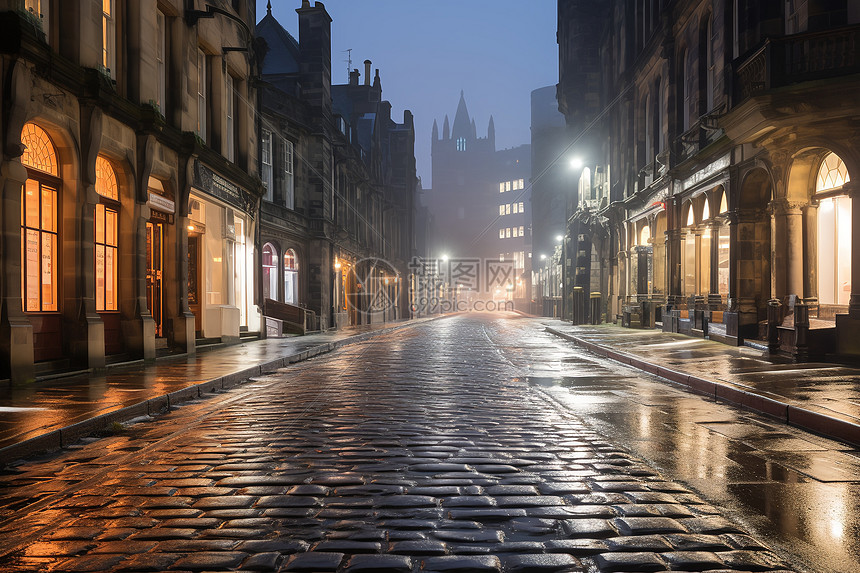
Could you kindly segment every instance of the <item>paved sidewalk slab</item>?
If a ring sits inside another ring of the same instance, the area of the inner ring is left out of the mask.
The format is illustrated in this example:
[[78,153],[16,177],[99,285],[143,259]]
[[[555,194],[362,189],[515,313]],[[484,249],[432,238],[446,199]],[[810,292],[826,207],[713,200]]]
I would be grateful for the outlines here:
[[788,424],[851,444],[860,444],[860,368],[831,363],[796,363],[782,356],[770,356],[768,352],[746,347],[731,347],[717,342],[652,330],[624,328],[612,325],[574,326],[559,320],[541,321],[550,333],[570,341],[598,355],[606,357],[685,386],[698,393],[776,418]]
[[438,318],[431,317],[408,321],[345,328],[339,331],[296,337],[258,340],[179,357],[166,357],[150,364],[139,362],[131,365],[113,367],[101,372],[73,376],[0,389],[0,466],[35,453],[57,450],[77,442],[82,437],[109,429],[112,424],[160,413],[179,403],[231,387],[252,377],[304,360],[394,329],[403,328]]

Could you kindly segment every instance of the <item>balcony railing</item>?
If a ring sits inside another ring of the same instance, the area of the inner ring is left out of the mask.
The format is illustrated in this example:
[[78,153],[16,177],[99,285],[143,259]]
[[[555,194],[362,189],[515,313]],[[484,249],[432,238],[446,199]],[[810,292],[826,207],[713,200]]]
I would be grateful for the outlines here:
[[754,53],[741,62],[736,62],[735,99],[736,103],[772,89],[802,82],[841,76],[860,72],[860,62],[857,51],[860,40],[860,26],[852,26],[824,32],[809,33],[769,39]]

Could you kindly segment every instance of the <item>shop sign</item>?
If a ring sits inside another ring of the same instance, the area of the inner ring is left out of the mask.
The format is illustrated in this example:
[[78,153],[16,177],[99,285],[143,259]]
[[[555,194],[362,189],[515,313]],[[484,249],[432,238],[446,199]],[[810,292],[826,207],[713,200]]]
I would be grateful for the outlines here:
[[150,192],[148,195],[147,205],[157,210],[171,214],[175,213],[175,202],[160,195]]
[[253,216],[255,202],[252,196],[246,191],[213,171],[198,160],[195,160],[194,169],[193,186],[213,197],[217,198],[247,214]]
[[730,156],[727,154],[695,173],[690,177],[683,181],[681,186],[683,191],[687,190],[730,166]]

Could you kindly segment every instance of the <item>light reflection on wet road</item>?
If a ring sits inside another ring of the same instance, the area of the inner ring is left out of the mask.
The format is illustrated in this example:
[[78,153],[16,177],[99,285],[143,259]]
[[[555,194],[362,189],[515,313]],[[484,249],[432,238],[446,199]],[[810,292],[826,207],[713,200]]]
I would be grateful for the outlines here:
[[535,320],[528,336],[509,327],[490,331],[508,358],[521,369],[532,385],[555,398],[614,443],[647,460],[668,477],[686,483],[755,532],[758,537],[798,557],[811,570],[831,573],[860,571],[860,456],[856,449],[685,391],[653,376],[598,357],[541,330]]

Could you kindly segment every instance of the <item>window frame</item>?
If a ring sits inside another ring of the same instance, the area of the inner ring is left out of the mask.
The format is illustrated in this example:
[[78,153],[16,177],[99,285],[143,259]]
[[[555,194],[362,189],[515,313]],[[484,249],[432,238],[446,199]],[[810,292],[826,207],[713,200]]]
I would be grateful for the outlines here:
[[207,111],[208,91],[207,86],[208,74],[207,65],[208,65],[206,53],[199,46],[197,52],[197,102],[198,106],[197,113],[197,133],[204,142],[208,141],[207,136]]
[[[116,27],[115,0],[102,0],[102,63],[107,73],[112,79],[116,79]],[[108,11],[104,11],[107,6]]]
[[162,115],[166,115],[167,104],[166,100],[167,94],[166,90],[167,74],[167,17],[165,13],[157,9],[156,12],[156,74],[157,78],[156,95],[156,102]]

